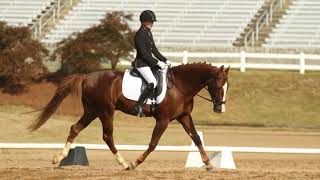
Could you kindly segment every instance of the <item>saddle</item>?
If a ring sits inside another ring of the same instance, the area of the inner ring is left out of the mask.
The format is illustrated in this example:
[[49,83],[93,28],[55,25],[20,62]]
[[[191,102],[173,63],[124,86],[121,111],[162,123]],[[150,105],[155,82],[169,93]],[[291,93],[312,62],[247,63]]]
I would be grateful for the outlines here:
[[[135,101],[137,101],[138,100],[141,93],[147,86],[147,82],[142,76],[137,69],[133,68],[134,69],[127,69],[124,74],[122,84],[122,92],[124,96],[128,99]],[[164,98],[166,93],[167,87],[167,80],[166,78],[167,70],[159,70],[157,71],[153,71],[153,73],[157,81],[156,94],[156,103],[159,104]],[[151,98],[153,97],[149,97],[147,100],[146,104],[151,104]]]
[[[155,77],[157,81],[156,93],[156,97],[160,95],[162,89],[163,83],[163,77],[160,71],[152,71],[152,72]],[[136,68],[132,68],[134,69],[131,69],[130,74],[131,76],[141,78],[142,80],[141,92],[147,87],[148,83],[141,74]],[[150,98],[152,98],[151,96]]]

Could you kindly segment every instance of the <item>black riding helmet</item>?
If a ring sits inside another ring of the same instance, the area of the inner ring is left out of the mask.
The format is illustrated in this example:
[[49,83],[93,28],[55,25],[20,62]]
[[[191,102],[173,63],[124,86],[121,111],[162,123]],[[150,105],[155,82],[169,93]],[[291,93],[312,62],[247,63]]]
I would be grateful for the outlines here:
[[140,20],[141,22],[145,22],[147,21],[152,22],[157,21],[156,18],[156,16],[154,12],[150,10],[144,10],[140,15]]

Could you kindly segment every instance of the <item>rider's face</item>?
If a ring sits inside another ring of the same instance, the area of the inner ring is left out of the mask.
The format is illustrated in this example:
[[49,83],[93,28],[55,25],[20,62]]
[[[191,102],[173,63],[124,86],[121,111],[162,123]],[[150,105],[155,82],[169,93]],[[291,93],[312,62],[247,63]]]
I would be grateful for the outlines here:
[[146,25],[144,26],[151,30],[153,26],[153,22],[152,22],[147,21],[142,24]]

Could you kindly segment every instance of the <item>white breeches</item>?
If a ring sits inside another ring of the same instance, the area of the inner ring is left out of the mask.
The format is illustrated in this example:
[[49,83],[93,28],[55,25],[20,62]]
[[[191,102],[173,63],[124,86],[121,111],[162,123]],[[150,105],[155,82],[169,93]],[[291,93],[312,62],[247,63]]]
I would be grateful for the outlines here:
[[150,68],[151,67],[140,67],[142,68],[137,68],[137,69],[148,83],[153,83],[154,85],[154,89],[157,85],[157,81],[152,72]]

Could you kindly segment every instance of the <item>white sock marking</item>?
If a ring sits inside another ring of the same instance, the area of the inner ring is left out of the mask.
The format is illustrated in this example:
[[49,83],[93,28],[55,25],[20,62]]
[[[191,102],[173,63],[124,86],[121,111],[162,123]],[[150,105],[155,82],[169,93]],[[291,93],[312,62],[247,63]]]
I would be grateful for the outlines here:
[[67,156],[71,147],[71,143],[69,142],[67,142],[62,152],[62,154],[65,158]]
[[128,166],[128,165],[124,159],[118,151],[115,155],[114,153],[115,159],[116,157],[117,162],[125,168],[129,167]]

